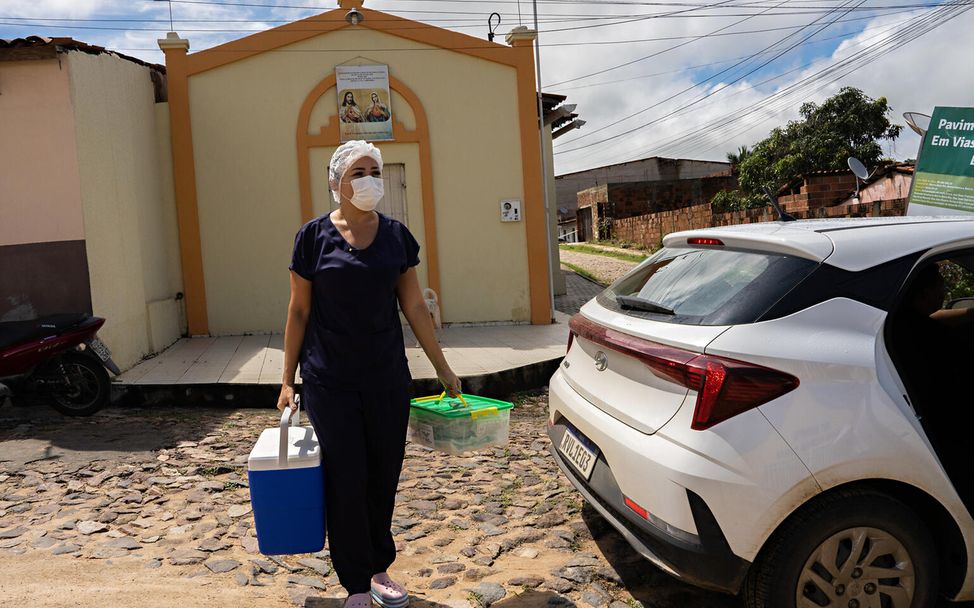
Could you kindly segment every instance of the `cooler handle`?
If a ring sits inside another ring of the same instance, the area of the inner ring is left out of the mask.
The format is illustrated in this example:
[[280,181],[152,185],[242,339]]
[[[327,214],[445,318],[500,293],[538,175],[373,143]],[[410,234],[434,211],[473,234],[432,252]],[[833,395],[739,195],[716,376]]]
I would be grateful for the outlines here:
[[293,413],[290,407],[285,407],[282,413],[280,424],[280,436],[278,462],[280,468],[288,468],[288,455],[289,439],[288,422],[293,427],[297,427],[300,422],[300,395],[294,395],[294,401],[297,408]]

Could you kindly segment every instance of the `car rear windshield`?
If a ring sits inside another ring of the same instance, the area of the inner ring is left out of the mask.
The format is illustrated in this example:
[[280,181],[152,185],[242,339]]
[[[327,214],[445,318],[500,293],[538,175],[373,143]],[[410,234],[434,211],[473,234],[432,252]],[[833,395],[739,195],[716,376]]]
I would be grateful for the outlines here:
[[753,323],[818,266],[816,262],[786,255],[725,249],[662,248],[598,296],[599,303],[613,310],[632,316],[679,324],[722,325]]

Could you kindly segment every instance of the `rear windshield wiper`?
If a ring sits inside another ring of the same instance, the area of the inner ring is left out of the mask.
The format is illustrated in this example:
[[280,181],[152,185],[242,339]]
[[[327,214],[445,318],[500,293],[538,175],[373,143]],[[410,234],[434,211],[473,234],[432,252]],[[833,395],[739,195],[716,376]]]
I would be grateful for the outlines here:
[[615,297],[617,303],[624,308],[669,315],[675,315],[675,311],[662,305],[652,301],[634,296],[616,294]]

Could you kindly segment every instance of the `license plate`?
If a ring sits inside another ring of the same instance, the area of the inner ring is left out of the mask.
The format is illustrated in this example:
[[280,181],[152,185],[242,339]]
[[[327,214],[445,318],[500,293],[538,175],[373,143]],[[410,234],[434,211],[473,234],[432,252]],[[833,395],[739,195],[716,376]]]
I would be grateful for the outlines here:
[[109,348],[99,339],[96,337],[87,342],[87,346],[92,349],[103,362],[107,362],[111,357],[112,354]]
[[588,480],[591,474],[597,459],[598,451],[588,440],[584,438],[580,432],[572,428],[567,428],[558,448],[559,452],[564,455],[571,464],[583,475],[584,479]]

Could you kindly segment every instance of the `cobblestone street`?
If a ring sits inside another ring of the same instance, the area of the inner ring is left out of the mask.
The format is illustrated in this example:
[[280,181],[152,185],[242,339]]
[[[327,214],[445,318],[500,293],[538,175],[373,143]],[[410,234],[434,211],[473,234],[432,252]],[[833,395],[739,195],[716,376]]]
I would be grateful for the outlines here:
[[567,291],[565,295],[555,296],[555,305],[556,309],[563,313],[571,315],[577,313],[582,306],[591,299],[597,296],[604,288],[596,283],[581,276],[572,271],[564,269],[560,271],[565,275]]
[[[326,553],[278,558],[258,555],[249,503],[245,459],[260,430],[277,422],[272,410],[190,409],[186,408],[110,409],[89,419],[65,419],[43,405],[22,405],[0,411],[0,588],[0,604],[37,607],[220,606],[340,606],[341,590]],[[681,585],[640,558],[571,488],[550,457],[545,429],[546,394],[521,397],[512,417],[511,442],[505,447],[453,458],[410,444],[401,480],[394,529],[401,553],[392,571],[410,587],[416,604],[471,608],[493,604],[518,606],[579,605],[600,608],[708,606],[736,606],[735,600]]]

